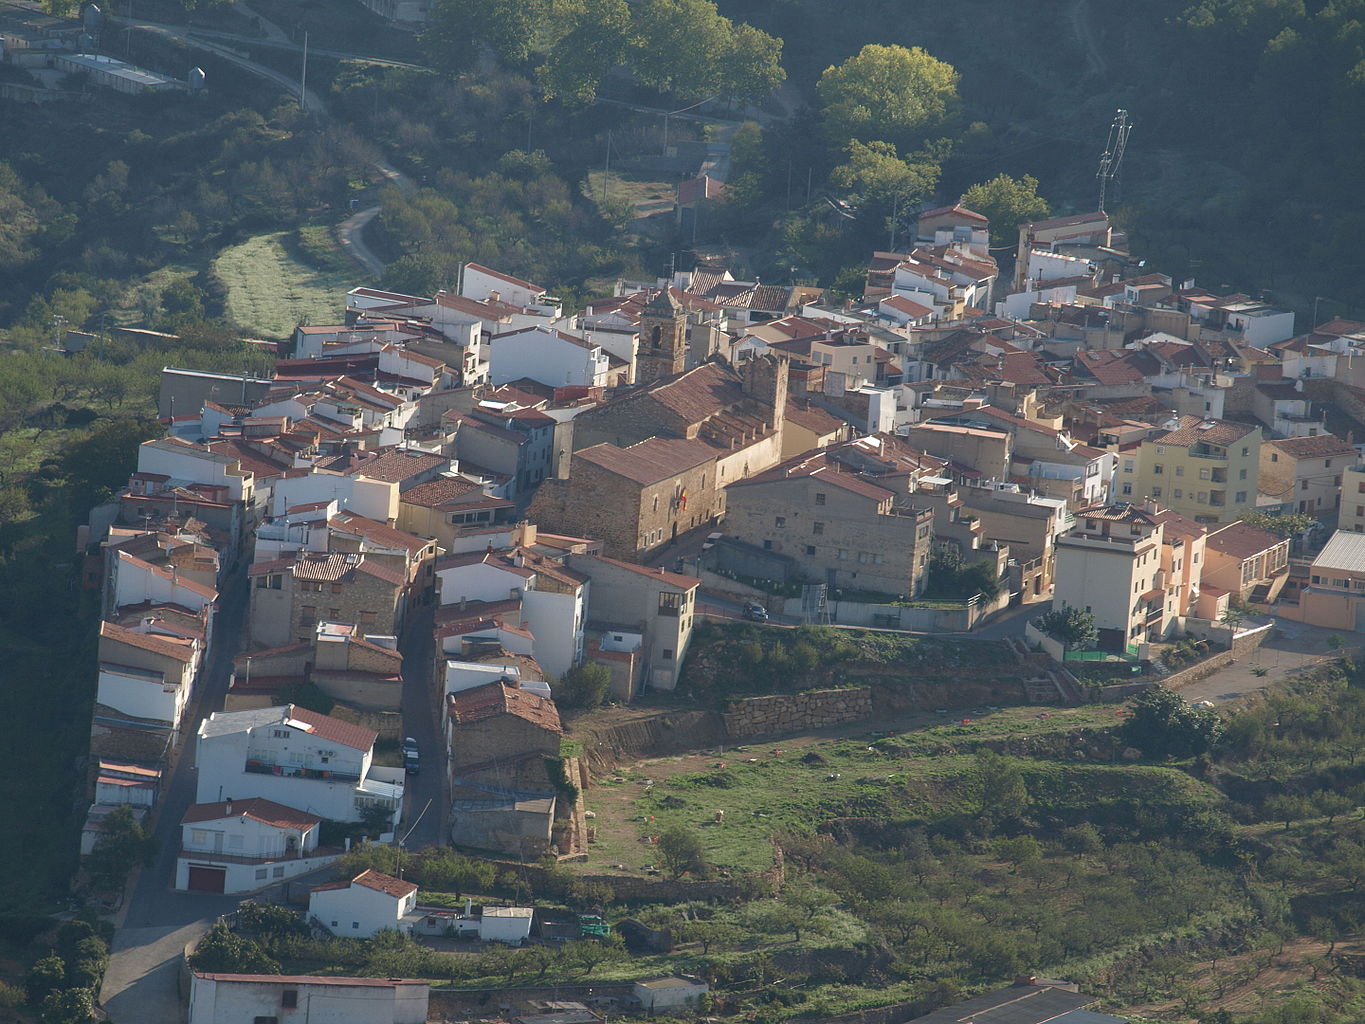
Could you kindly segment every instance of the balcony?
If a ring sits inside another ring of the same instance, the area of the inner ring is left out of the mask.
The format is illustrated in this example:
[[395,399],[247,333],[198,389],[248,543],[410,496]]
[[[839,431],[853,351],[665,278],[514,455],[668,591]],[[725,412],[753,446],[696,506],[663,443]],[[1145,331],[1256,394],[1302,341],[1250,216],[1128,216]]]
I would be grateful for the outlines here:
[[1211,472],[1211,482],[1216,483],[1227,483],[1227,468],[1214,468]]
[[327,769],[316,769],[293,765],[280,765],[253,758],[246,761],[244,770],[249,773],[290,777],[338,782],[359,782],[360,776],[352,773]]

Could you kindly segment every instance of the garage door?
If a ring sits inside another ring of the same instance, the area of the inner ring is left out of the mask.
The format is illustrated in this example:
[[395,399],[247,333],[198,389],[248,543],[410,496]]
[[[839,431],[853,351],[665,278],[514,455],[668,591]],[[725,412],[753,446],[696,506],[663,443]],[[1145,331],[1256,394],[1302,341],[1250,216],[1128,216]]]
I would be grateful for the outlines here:
[[204,892],[223,893],[225,889],[225,882],[226,868],[219,868],[189,866],[188,887],[190,891]]

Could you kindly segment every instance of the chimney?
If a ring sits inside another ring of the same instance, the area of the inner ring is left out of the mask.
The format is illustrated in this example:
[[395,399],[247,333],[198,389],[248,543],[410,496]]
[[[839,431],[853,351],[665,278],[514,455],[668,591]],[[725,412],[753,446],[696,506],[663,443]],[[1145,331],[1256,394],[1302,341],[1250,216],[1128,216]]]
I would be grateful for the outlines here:
[[1016,975],[1014,982],[1015,985],[1037,985],[1037,977],[1034,975]]
[[230,797],[225,801],[224,816],[229,818],[232,814],[233,804],[232,798]]
[[467,917],[472,916],[472,898],[467,896],[465,900],[465,916]]

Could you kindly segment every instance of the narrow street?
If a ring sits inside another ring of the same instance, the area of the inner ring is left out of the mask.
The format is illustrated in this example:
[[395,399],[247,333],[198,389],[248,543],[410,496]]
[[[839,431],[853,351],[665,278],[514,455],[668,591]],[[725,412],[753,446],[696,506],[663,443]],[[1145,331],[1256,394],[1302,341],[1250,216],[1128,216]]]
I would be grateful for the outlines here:
[[113,1020],[172,1024],[181,1020],[182,1002],[178,989],[178,968],[185,945],[205,933],[219,916],[236,908],[241,896],[179,893],[172,890],[175,864],[180,846],[180,821],[196,797],[195,746],[198,723],[209,714],[222,708],[232,669],[232,656],[238,649],[249,596],[244,563],[235,568],[222,594],[214,625],[213,644],[200,675],[197,697],[186,711],[182,743],[167,776],[154,827],[158,850],[154,863],[138,873],[117,924],[109,965],[99,999]]
[[416,739],[420,749],[421,773],[407,776],[404,813],[398,834],[407,849],[447,843],[448,805],[443,735],[438,729],[440,708],[437,692],[433,688],[433,605],[424,605],[409,614],[400,642],[403,659],[404,689],[402,707],[405,735]]

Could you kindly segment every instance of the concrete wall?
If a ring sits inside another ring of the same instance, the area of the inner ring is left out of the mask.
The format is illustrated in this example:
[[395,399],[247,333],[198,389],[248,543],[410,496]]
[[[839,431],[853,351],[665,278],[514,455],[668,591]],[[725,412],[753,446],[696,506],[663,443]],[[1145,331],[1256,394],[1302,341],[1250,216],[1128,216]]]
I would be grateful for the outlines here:
[[735,739],[781,734],[828,726],[870,717],[873,712],[872,692],[869,687],[847,689],[815,690],[746,699],[736,702],[723,716],[727,733]]

